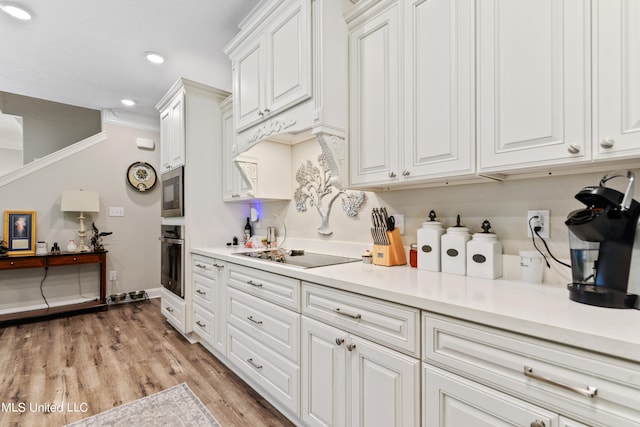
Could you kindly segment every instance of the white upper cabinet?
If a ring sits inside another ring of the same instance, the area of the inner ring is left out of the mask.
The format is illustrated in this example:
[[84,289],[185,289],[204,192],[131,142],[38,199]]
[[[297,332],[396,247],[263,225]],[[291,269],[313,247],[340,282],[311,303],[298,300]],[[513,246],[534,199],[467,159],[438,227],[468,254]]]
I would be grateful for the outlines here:
[[349,16],[350,42],[350,101],[351,183],[355,186],[407,184],[420,180],[469,175],[475,173],[474,68],[474,9],[472,0],[430,0],[422,1],[380,2],[374,6]]
[[161,172],[166,172],[185,164],[185,119],[184,100],[185,96],[183,91],[180,91],[160,113],[161,125]]
[[593,61],[594,66],[593,77],[593,95],[594,101],[593,120],[594,159],[608,159],[640,155],[640,25],[640,2],[629,0],[594,0],[593,7],[594,12]]
[[399,106],[400,98],[400,20],[400,5],[396,2],[386,9],[361,23],[357,22],[350,26],[349,43],[350,103],[350,130],[351,184],[357,185],[397,181],[399,172],[400,116]]
[[591,160],[589,119],[590,113],[590,3],[582,0],[488,0],[478,2],[477,23],[477,90],[479,172],[520,170],[532,167],[548,166]]
[[234,78],[234,88],[235,100],[234,105],[235,125],[236,131],[241,131],[276,114],[281,111],[311,97],[311,13],[308,1],[299,0],[279,2],[280,6],[261,17],[266,20],[259,29],[230,53]]
[[475,172],[475,122],[474,93],[475,89],[474,32],[474,0],[422,0],[403,2],[404,12],[404,118],[404,158],[401,175],[406,180],[467,175]]

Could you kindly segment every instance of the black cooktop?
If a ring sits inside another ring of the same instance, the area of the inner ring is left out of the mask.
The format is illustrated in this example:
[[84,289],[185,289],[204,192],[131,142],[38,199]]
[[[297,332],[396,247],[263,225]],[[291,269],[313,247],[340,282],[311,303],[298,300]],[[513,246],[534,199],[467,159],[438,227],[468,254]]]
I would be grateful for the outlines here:
[[274,250],[268,249],[263,251],[250,251],[233,253],[233,255],[244,256],[250,257],[254,259],[285,264],[293,267],[304,268],[311,268],[361,261],[357,258],[353,258],[331,255],[315,253],[297,250],[288,251],[282,250]]

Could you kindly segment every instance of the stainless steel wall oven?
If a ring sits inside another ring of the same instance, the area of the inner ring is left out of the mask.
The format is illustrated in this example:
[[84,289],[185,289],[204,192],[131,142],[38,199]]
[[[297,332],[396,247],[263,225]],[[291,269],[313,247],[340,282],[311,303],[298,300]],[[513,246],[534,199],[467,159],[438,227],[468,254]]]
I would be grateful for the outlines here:
[[161,242],[161,285],[181,298],[184,298],[183,267],[184,263],[184,250],[183,227],[178,225],[162,225],[160,240]]

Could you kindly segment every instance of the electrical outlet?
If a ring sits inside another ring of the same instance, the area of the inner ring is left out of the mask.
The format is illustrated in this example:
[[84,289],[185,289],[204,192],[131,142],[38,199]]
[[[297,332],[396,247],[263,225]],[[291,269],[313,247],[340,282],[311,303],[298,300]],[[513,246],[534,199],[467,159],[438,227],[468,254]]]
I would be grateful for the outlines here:
[[109,279],[110,281],[114,281],[117,280],[117,273],[114,269],[114,271],[109,271]]
[[550,237],[550,210],[528,210],[526,228],[527,226],[527,236],[532,238],[531,228],[540,227],[538,233],[541,237],[546,238]]
[[112,217],[124,217],[124,207],[109,207],[109,216]]

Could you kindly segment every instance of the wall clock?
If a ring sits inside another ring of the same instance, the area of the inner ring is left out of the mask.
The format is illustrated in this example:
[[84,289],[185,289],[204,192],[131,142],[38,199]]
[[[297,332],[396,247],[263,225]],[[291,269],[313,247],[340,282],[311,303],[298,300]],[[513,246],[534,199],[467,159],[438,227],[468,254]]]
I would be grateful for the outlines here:
[[127,181],[136,191],[142,192],[150,190],[154,187],[157,181],[157,175],[155,169],[149,164],[145,162],[135,162],[128,168],[127,175]]

